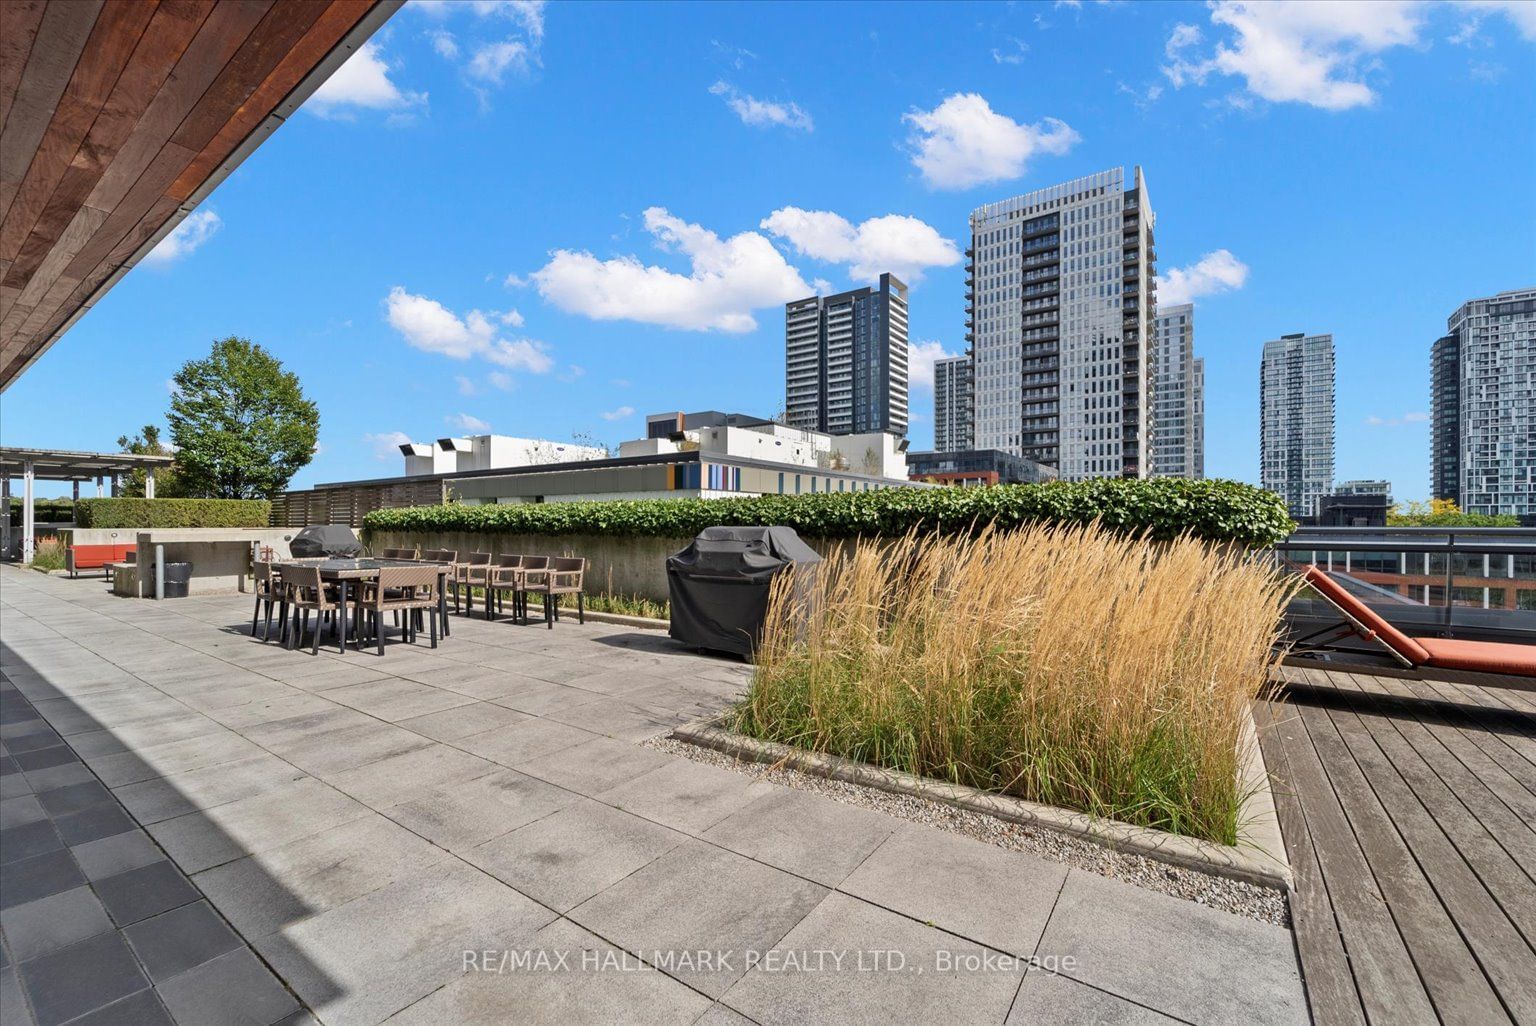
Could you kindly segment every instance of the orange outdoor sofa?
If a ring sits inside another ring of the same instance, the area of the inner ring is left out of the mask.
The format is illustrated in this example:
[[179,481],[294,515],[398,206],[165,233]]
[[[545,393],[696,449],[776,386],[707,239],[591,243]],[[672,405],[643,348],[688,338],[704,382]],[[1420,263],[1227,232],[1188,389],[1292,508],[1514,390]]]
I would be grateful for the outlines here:
[[77,577],[80,570],[105,570],[110,564],[127,562],[134,558],[135,545],[97,544],[73,545],[66,550],[66,568],[72,578]]
[[1430,667],[1536,678],[1536,645],[1514,644],[1407,636],[1315,566],[1308,566],[1303,575],[1308,584],[1343,616],[1345,624],[1330,630],[1340,638],[1349,633],[1379,644],[1406,668]]

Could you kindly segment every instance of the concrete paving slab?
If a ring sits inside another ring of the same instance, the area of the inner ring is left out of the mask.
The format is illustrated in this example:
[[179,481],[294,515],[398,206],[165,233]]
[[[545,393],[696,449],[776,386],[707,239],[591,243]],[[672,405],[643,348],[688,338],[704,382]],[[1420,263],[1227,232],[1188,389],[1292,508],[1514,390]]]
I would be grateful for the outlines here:
[[0,910],[0,924],[12,958],[19,962],[49,953],[112,929],[111,920],[89,886],[80,886],[39,900]]
[[853,898],[833,892],[761,958],[758,965],[725,993],[724,1002],[760,1024],[828,1022],[850,1025],[888,1026],[892,1023],[1000,1023],[1004,1018],[1025,971],[1017,960],[998,957],[975,944]]
[[150,834],[186,872],[193,873],[261,851],[265,851],[370,814],[366,806],[317,780],[304,778],[262,794],[148,826]]
[[720,997],[744,972],[747,952],[770,950],[826,896],[826,889],[700,841],[691,841],[666,854],[569,912],[568,918],[632,952],[711,952],[735,957],[676,964],[668,974],[712,997]]
[[1008,1016],[1005,1026],[1026,1026],[1051,1021],[1101,1024],[1105,1026],[1174,1026],[1180,1021],[1065,977],[1042,970],[1034,970],[1027,974]]
[[548,720],[533,718],[465,737],[454,742],[455,746],[507,767],[516,766],[536,758],[595,740],[598,736],[582,729]]
[[509,976],[493,968],[470,972],[409,1007],[390,1020],[392,1026],[455,1026],[462,1023],[516,1023],[520,1026],[570,1026],[581,1023],[623,1023],[633,1026],[681,1026],[695,1023],[710,1006],[709,1000],[660,972],[625,972],[612,967],[636,964],[635,959],[567,920],[557,920],[531,936],[523,950],[544,954],[552,967],[549,971],[519,972]]
[[600,892],[688,840],[685,835],[639,817],[590,800],[578,799],[575,803],[464,853],[464,858],[533,899],[562,913]]
[[556,917],[553,913],[476,869],[454,859],[413,874],[365,896],[254,941],[257,950],[324,1022],[338,1026],[378,1022],[465,974],[465,953],[516,947]]
[[903,825],[841,883],[841,891],[963,937],[1021,957],[1033,955],[1068,873],[1063,865],[926,827]]
[[1075,968],[1061,967],[1062,974],[1169,1015],[1191,1022],[1305,1023],[1309,1017],[1289,931],[1074,869],[1070,873],[1040,946],[1041,956],[1073,957]]
[[369,815],[281,846],[198,873],[193,880],[225,917],[249,938],[268,934],[356,899],[447,860],[449,854],[382,816]]
[[728,816],[741,811],[759,798],[780,788],[731,771],[686,760],[675,759],[601,793],[596,797],[602,802],[695,836],[702,834]]
[[157,992],[179,1026],[190,1026],[232,1023],[275,1023],[302,1009],[291,993],[279,983],[249,950],[242,946],[205,962],[158,985]]
[[899,824],[890,817],[802,791],[785,788],[775,788],[704,832],[704,838],[738,853],[830,887],[836,887],[890,836]]
[[384,679],[328,690],[324,695],[329,699],[382,719],[394,722],[467,704],[473,700],[468,697],[412,681],[395,678]]
[[281,759],[259,750],[256,756],[193,771],[142,781],[115,789],[114,795],[141,824],[151,824],[178,817],[197,810],[216,806],[258,795],[304,777],[303,771]]
[[579,798],[571,792],[509,769],[498,769],[481,777],[434,788],[410,800],[383,810],[391,819],[438,846],[460,854],[470,849],[564,808]]
[[528,714],[484,701],[470,700],[465,704],[430,714],[398,720],[400,726],[441,742],[451,742],[489,730],[505,726],[529,718]]
[[429,742],[424,746],[353,769],[333,774],[322,774],[323,778],[334,787],[372,808],[379,809],[412,799],[429,790],[448,787],[487,775],[498,768],[497,764],[447,745]]
[[604,737],[597,737],[592,740],[523,762],[513,768],[589,796],[594,796],[638,775],[660,767],[672,761],[672,757],[622,741]]

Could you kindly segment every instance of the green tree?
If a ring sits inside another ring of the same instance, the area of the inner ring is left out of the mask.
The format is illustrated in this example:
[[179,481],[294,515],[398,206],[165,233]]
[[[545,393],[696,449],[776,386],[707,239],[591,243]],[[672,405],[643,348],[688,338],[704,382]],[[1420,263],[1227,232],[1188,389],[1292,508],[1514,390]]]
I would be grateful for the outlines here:
[[1507,514],[1496,515],[1462,512],[1454,500],[1438,498],[1426,501],[1412,501],[1395,505],[1389,510],[1387,521],[1388,527],[1519,527],[1518,517]]
[[[130,438],[126,435],[118,437],[117,444],[122,451],[139,455],[172,456],[176,454],[160,440],[160,429],[155,424],[144,425],[140,433]],[[157,498],[174,498],[187,497],[178,467],[174,466],[158,469],[155,476]],[[121,494],[128,497],[143,497],[145,493],[146,470],[136,468],[121,483]]]
[[176,390],[167,416],[185,488],[191,495],[219,498],[271,498],[283,491],[293,475],[313,458],[320,418],[317,406],[304,396],[297,375],[283,370],[281,362],[260,346],[246,339],[232,336],[215,342],[208,358],[186,362],[173,378]]

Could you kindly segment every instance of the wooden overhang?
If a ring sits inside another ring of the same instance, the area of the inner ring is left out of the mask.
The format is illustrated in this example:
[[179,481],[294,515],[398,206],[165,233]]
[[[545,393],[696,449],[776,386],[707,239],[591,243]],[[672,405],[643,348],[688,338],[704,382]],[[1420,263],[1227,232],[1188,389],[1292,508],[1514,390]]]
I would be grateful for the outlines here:
[[0,0],[0,390],[8,386],[218,185],[398,8],[404,0]]

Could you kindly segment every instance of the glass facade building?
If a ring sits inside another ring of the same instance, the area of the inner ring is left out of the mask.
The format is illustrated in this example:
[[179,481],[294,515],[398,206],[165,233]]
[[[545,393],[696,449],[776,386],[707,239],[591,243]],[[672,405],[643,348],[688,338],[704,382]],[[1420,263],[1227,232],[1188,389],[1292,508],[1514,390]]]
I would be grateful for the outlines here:
[[1261,430],[1260,449],[1260,485],[1284,498],[1292,518],[1310,518],[1316,515],[1318,500],[1330,492],[1334,473],[1335,433],[1335,358],[1332,334],[1310,336],[1299,333],[1264,342],[1260,379]]
[[881,274],[878,285],[827,296],[814,296],[786,304],[786,423],[793,427],[836,435],[884,432],[904,436],[909,427],[908,330],[907,286],[891,274]]
[[1149,471],[1150,370],[1142,351],[1152,333],[1154,290],[1153,214],[1139,166],[1129,189],[1119,168],[977,208],[971,215],[967,270],[967,343],[973,362],[973,446],[982,449],[997,449],[1057,468],[1065,480],[1107,476],[1146,477]]
[[1154,379],[1152,426],[1152,476],[1203,479],[1204,443],[1203,360],[1194,356],[1194,310],[1191,303],[1157,309],[1151,349]]
[[[1465,303],[1448,319],[1448,335],[1435,343],[1431,353],[1434,392],[1432,474],[1437,496],[1457,499],[1464,512],[1536,517],[1536,288],[1509,291]],[[1441,495],[1441,489],[1450,492],[1453,474],[1456,494]]]
[[1449,334],[1438,339],[1431,347],[1431,485],[1433,497],[1461,503],[1461,486],[1460,437],[1461,433],[1460,404],[1460,341],[1457,334]]
[[973,424],[972,365],[969,355],[936,360],[935,365],[935,433],[934,450],[941,452],[963,451],[971,449]]

